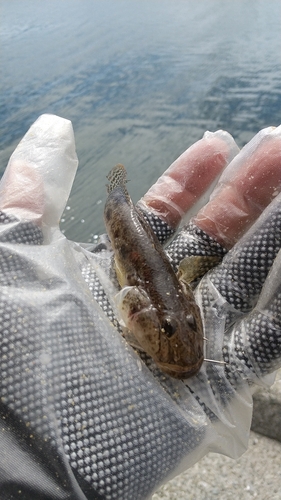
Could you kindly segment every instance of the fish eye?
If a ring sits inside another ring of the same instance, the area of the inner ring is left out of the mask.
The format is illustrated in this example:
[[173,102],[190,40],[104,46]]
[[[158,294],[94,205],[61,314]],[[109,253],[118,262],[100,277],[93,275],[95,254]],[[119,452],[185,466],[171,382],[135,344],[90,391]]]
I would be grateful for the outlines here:
[[168,338],[171,338],[174,334],[175,333],[177,328],[177,324],[174,320],[170,318],[166,318],[163,322],[161,326],[161,332],[165,333]]

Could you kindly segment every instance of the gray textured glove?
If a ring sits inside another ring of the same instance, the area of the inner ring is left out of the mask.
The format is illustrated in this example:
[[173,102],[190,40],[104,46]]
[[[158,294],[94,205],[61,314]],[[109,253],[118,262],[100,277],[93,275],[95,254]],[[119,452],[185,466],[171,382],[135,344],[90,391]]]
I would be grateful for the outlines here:
[[[237,211],[231,209],[232,217],[219,219],[218,213],[229,214],[227,203],[216,212],[215,200],[225,200],[225,190],[234,185],[236,172],[245,173],[243,151],[232,160],[212,200],[187,227],[182,230],[167,250],[176,268],[182,255],[211,251],[222,256],[251,224],[255,223],[228,253],[221,264],[202,279],[196,290],[196,298],[201,307],[205,325],[206,357],[222,361],[227,364],[204,363],[198,375],[186,381],[175,380],[163,374],[145,354],[135,352],[122,337],[115,312],[113,296],[116,291],[111,279],[112,254],[104,237],[95,249],[67,240],[59,230],[59,220],[68,198],[77,165],[72,127],[70,121],[44,114],[33,125],[13,154],[0,186],[0,249],[1,269],[0,284],[1,400],[0,405],[1,429],[0,490],[3,499],[74,499],[139,500],[148,499],[161,484],[192,464],[211,450],[237,457],[246,449],[251,417],[251,395],[254,383],[260,383],[280,365],[280,233],[280,196],[270,202],[280,189],[280,153],[275,154],[276,140],[280,151],[280,128],[262,133],[256,147],[248,145],[247,162],[259,152],[259,144],[269,144],[267,158],[271,158],[271,190],[266,188],[266,173],[261,184],[254,179],[262,204],[253,203],[243,223],[235,225]],[[168,186],[165,191],[172,206],[151,193],[142,200],[141,205],[156,232],[164,239],[174,231],[182,216],[202,195],[200,189],[188,204],[182,205],[183,195],[176,200]],[[219,172],[237,154],[237,148],[227,134],[221,142],[221,150],[212,151],[212,143],[221,133],[205,137],[210,158],[219,159],[204,189],[214,182]],[[191,152],[200,166],[200,140]],[[242,197],[245,209],[247,196],[241,187]],[[191,163],[187,162],[184,169],[189,173]]]

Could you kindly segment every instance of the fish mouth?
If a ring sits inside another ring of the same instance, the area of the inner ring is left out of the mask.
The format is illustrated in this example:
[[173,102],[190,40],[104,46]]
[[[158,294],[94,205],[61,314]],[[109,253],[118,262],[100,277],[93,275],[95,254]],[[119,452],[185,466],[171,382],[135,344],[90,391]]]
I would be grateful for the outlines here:
[[197,374],[199,371],[202,365],[204,359],[203,356],[197,362],[192,365],[186,366],[182,366],[174,364],[165,363],[157,362],[157,364],[162,371],[174,378],[181,379],[186,379],[191,377]]

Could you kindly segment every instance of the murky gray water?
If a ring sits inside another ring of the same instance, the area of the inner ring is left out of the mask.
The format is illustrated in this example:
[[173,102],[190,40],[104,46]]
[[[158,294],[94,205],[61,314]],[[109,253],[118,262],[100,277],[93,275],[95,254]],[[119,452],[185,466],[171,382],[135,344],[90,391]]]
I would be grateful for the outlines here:
[[180,153],[203,135],[205,130],[227,129],[241,146],[261,128],[281,123],[281,30],[281,0],[236,0],[232,2],[217,0],[103,0],[79,0],[37,2],[39,0],[1,0],[1,82],[0,160],[2,172],[13,149],[31,124],[42,112],[54,113],[72,120],[80,163],[68,206],[63,218],[62,227],[70,238],[87,241],[94,234],[104,230],[102,214],[105,197],[105,175],[115,163],[124,162],[131,178],[130,191],[135,202]]

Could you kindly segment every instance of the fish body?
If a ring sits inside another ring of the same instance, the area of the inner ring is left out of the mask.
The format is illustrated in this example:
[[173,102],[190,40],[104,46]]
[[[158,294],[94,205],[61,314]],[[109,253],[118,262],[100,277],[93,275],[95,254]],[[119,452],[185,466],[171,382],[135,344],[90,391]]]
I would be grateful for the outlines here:
[[196,303],[192,291],[188,285],[178,279],[161,245],[141,213],[133,204],[126,187],[126,169],[121,165],[116,165],[109,173],[108,195],[104,211],[104,218],[106,227],[114,252],[115,267],[117,276],[121,289],[119,296],[119,308],[123,321],[137,343],[146,353],[152,357],[161,370],[175,378],[187,378],[197,373],[203,363],[203,328],[199,308]]

